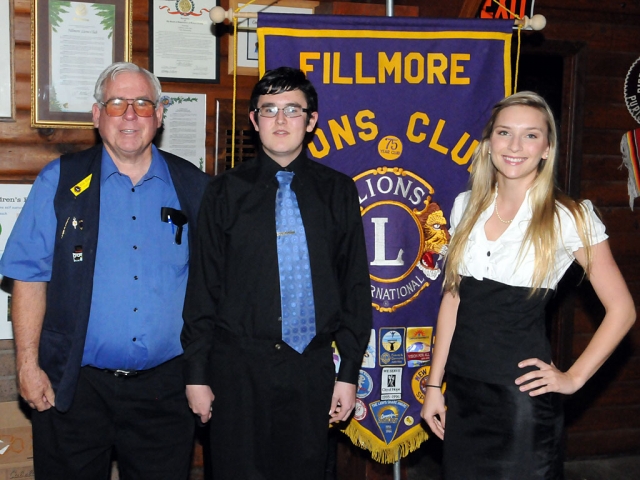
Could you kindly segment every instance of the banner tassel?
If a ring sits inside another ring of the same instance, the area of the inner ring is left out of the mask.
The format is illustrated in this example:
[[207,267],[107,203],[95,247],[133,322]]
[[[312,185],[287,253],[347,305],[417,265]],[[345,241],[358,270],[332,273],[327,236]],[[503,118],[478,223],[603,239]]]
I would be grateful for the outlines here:
[[407,456],[410,453],[419,449],[421,444],[429,438],[428,434],[422,427],[418,426],[406,432],[389,444],[383,442],[367,429],[363,427],[356,421],[352,420],[348,426],[342,432],[348,436],[354,445],[371,452],[373,460],[384,464],[392,464]]

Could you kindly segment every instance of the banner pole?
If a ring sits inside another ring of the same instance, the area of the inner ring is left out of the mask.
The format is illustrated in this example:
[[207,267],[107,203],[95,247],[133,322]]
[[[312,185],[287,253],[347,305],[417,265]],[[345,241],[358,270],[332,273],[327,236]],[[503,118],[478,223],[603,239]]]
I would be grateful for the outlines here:
[[401,480],[401,464],[400,459],[394,463],[393,470],[393,479],[396,480]]
[[[401,459],[399,455],[398,460],[394,461],[393,470],[393,480],[401,480]],[[394,0],[386,0],[386,17],[394,17]]]

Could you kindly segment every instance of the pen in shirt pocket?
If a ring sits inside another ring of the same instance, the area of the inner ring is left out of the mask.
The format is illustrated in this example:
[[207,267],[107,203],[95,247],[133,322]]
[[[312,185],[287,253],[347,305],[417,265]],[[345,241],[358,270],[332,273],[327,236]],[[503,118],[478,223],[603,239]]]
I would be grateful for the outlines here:
[[183,227],[187,222],[188,220],[186,215],[181,211],[173,208],[167,207],[161,207],[161,221],[171,224],[172,228],[172,233],[175,233],[174,243],[181,246],[182,238]]

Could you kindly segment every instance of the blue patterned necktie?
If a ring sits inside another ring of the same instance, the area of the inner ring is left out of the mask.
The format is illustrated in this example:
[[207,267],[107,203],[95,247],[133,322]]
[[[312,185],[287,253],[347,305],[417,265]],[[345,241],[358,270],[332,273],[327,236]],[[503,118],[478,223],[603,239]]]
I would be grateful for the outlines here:
[[308,250],[305,233],[296,196],[291,189],[291,182],[294,176],[293,172],[279,171],[276,175],[279,185],[276,197],[276,222],[277,246],[282,312],[282,340],[301,354],[316,334],[314,300]]

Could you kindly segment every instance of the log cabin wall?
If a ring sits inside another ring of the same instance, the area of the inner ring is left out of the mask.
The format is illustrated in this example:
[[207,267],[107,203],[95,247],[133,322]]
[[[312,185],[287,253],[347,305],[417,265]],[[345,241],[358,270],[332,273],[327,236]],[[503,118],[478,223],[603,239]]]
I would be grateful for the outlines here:
[[[549,0],[536,0],[535,11],[547,17],[547,26],[542,33],[546,42],[570,42],[581,47],[586,63],[581,84],[583,99],[581,125],[573,125],[583,138],[577,143],[582,154],[572,159],[579,171],[579,197],[591,199],[599,210],[606,226],[613,254],[627,282],[637,307],[640,296],[640,255],[637,247],[640,229],[640,220],[637,201],[632,213],[627,192],[627,171],[621,165],[620,143],[623,133],[639,127],[627,110],[624,100],[624,79],[632,64],[640,55],[640,1],[565,0],[561,2]],[[583,389],[567,401],[567,456],[574,457],[640,453],[640,324],[636,323],[624,342],[604,366]],[[603,314],[602,308],[587,285],[583,285],[578,293],[574,318],[571,356],[575,359],[586,346]]]
[[[639,213],[630,211],[626,186],[627,172],[618,168],[621,163],[619,144],[624,132],[639,127],[626,110],[623,93],[624,78],[633,61],[640,55],[640,1],[564,0],[537,0],[536,12],[546,15],[548,25],[537,38],[547,52],[558,44],[566,49],[567,44],[580,51],[582,71],[570,78],[580,101],[578,105],[567,102],[571,124],[564,126],[576,143],[571,151],[571,170],[576,182],[571,190],[579,196],[592,199],[599,209],[608,228],[612,249],[635,299],[640,298],[640,254],[636,244],[640,227]],[[581,392],[567,401],[567,419],[568,425],[567,452],[570,457],[640,453],[640,325],[636,325],[622,346]],[[64,153],[83,149],[98,142],[98,137],[93,130],[71,129],[35,129],[30,127],[31,92],[30,22],[31,0],[14,0],[13,25],[16,117],[14,122],[0,122],[0,182],[31,182],[46,163]],[[228,28],[221,27],[220,32],[220,84],[162,82],[166,92],[207,93],[207,172],[214,172],[214,161],[219,161],[220,170],[225,168],[224,146],[214,155],[216,100],[228,106],[232,97],[233,77],[227,74]],[[602,313],[598,301],[585,285],[576,297],[572,334],[569,339],[570,356],[575,358],[590,339]],[[418,7],[421,17],[446,17],[473,16],[481,2],[477,0],[444,0],[429,2],[418,0],[397,0],[395,5]],[[149,0],[133,0],[133,62],[145,67],[149,66]],[[17,399],[13,341],[0,339],[0,402]],[[257,78],[250,76],[238,76],[237,99],[246,101]],[[243,130],[248,123],[244,111],[239,111],[238,128]],[[361,1],[378,9],[384,9],[384,0]],[[327,4],[354,3],[321,1],[323,8],[331,10]],[[196,465],[202,467],[201,456],[197,456]],[[228,0],[222,0],[222,6],[228,8]]]

